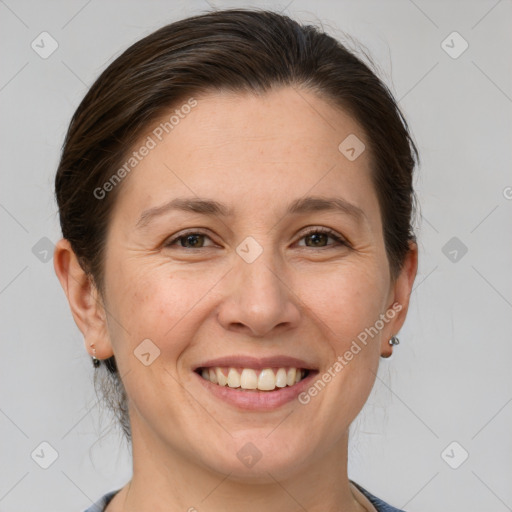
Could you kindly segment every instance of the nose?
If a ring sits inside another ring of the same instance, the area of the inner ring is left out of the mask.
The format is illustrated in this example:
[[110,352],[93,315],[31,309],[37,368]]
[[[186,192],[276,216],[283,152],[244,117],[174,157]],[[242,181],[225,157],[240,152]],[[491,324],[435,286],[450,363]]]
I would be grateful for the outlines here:
[[224,297],[218,311],[218,320],[226,330],[242,333],[254,337],[263,337],[275,330],[279,332],[296,327],[300,320],[300,301],[283,272],[279,270],[268,251],[264,251],[254,262],[249,263],[240,258],[236,259],[235,266],[226,277],[223,291]]

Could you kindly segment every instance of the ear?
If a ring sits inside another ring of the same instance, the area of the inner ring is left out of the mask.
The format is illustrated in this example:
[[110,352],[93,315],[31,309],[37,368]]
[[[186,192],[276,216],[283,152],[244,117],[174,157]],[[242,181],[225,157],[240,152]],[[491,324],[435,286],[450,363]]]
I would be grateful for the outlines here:
[[110,339],[108,333],[106,317],[102,298],[93,282],[91,276],[85,273],[67,239],[61,239],[56,245],[53,258],[55,271],[68,300],[75,322],[83,335],[87,351],[93,356],[92,343],[96,351],[95,356],[99,359],[105,359],[113,355]]
[[395,315],[386,325],[381,343],[381,356],[388,357],[392,354],[392,346],[388,344],[391,336],[396,335],[404,324],[407,314],[411,292],[417,272],[418,264],[418,248],[416,243],[411,241],[409,244],[410,249],[406,256],[402,269],[395,281],[390,292],[388,306],[390,312],[395,311]]

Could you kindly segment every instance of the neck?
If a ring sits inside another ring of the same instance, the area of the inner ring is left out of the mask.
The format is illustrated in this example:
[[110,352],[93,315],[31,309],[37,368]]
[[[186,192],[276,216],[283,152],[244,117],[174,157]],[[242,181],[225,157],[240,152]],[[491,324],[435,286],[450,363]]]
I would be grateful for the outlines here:
[[211,512],[225,511],[233,502],[242,506],[245,512],[259,512],[263,509],[268,512],[280,512],[284,510],[297,509],[313,512],[361,512],[365,509],[354,496],[347,474],[348,431],[343,435],[335,446],[327,453],[320,455],[314,460],[302,464],[285,475],[276,472],[266,471],[251,481],[237,478],[234,473],[220,474],[178,450],[172,450],[155,435],[132,422],[133,475],[131,480],[114,498],[107,508],[107,512],[131,512],[149,510],[156,512],[179,510],[194,512],[207,508]]

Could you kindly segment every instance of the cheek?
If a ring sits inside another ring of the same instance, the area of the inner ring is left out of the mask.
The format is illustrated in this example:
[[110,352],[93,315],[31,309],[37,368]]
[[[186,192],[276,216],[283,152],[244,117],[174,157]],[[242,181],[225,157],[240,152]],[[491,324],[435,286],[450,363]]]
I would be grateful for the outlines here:
[[296,276],[295,289],[300,291],[297,294],[306,307],[313,313],[313,317],[321,320],[318,324],[324,331],[326,339],[330,339],[331,343],[338,353],[362,331],[375,323],[383,309],[385,298],[385,283],[381,272],[377,266],[365,267],[346,264],[338,264],[338,268],[312,274],[303,272]]
[[192,329],[197,329],[201,312],[201,302],[206,301],[222,274],[212,272],[197,274],[188,270],[172,268],[168,265],[139,265],[135,260],[120,268],[111,284],[110,295],[115,307],[115,314],[124,328],[120,333],[123,339],[122,346],[117,347],[124,353],[128,346],[132,352],[142,340],[149,338],[164,352],[179,354],[194,334]]

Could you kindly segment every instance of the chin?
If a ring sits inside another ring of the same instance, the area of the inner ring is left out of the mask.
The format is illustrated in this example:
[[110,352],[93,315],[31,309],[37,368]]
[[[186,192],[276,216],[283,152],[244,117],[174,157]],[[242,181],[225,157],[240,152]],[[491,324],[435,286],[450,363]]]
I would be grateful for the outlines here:
[[[273,483],[277,480],[284,480],[292,477],[300,471],[312,454],[308,453],[301,453],[300,446],[292,446],[281,437],[277,436],[273,439],[268,438],[270,431],[266,428],[265,432],[258,432],[257,435],[248,433],[234,440],[220,453],[211,451],[209,455],[215,460],[203,461],[213,471],[229,476],[230,480],[242,483],[263,484]],[[307,451],[311,450],[311,444],[305,444]]]

